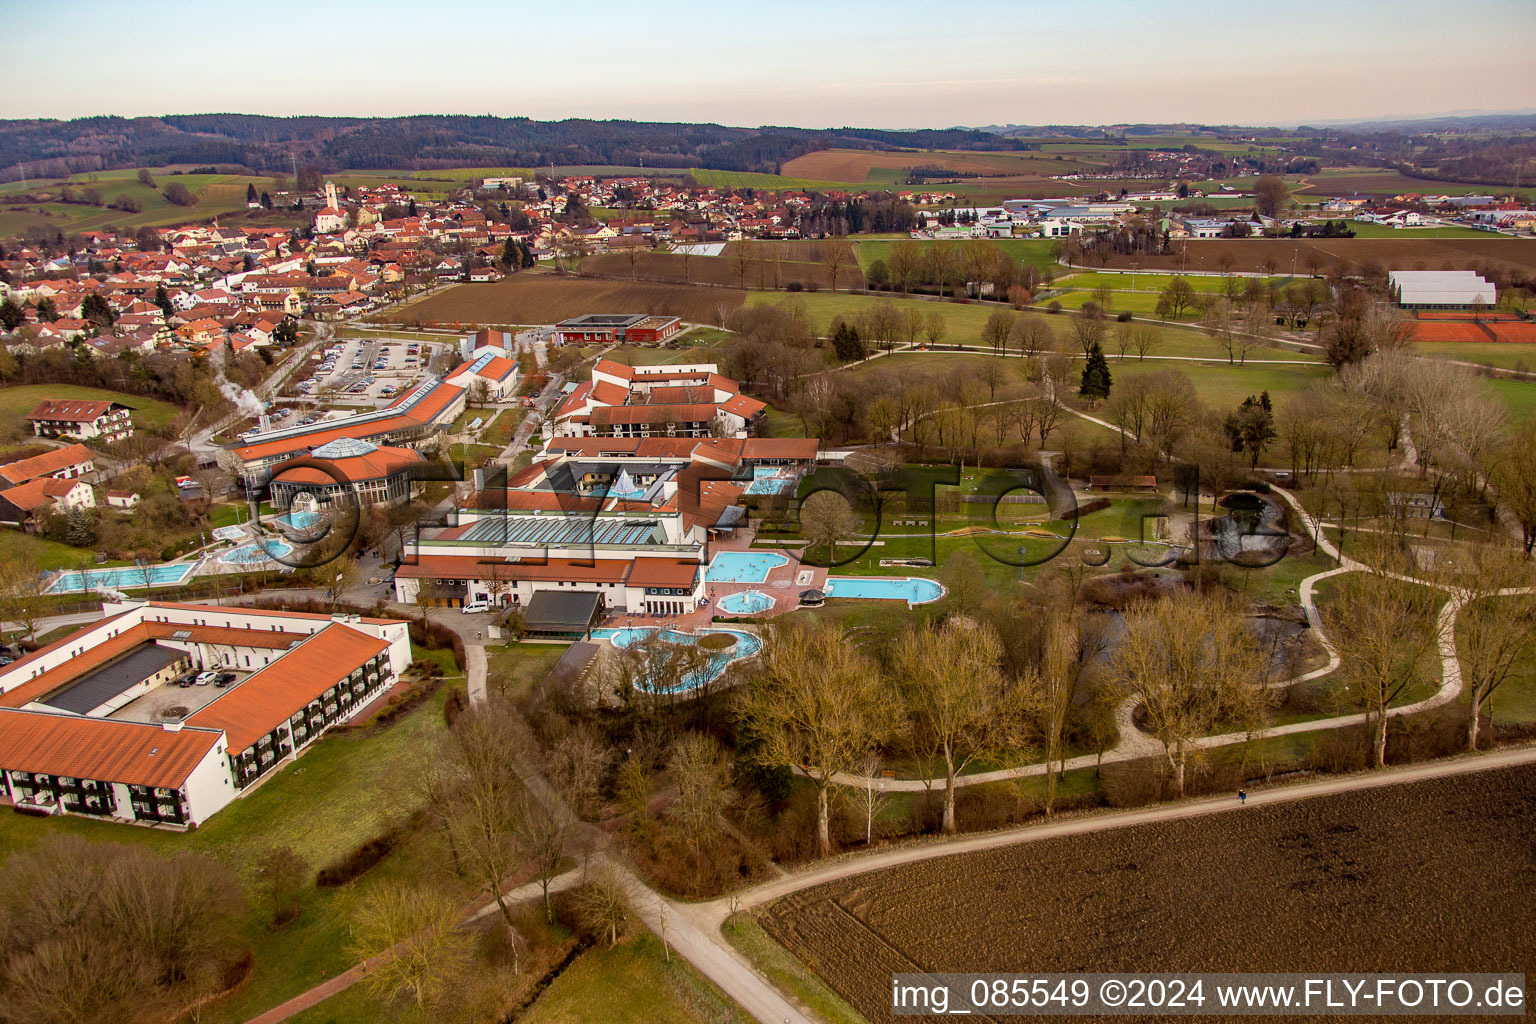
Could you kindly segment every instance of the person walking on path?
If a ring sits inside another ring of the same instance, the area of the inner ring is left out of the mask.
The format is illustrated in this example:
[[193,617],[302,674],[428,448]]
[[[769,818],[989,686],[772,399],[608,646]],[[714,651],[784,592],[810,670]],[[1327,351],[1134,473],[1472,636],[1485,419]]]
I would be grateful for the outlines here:
[[1245,805],[1247,796],[1245,789],[1239,789],[1237,794],[1239,798],[1241,804]]

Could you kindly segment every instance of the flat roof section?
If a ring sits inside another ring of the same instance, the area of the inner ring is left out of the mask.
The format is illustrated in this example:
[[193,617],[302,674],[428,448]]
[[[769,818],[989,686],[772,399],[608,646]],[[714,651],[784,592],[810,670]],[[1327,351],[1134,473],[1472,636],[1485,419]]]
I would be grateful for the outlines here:
[[177,659],[189,657],[186,652],[150,643],[136,647],[125,655],[40,700],[42,704],[77,715],[84,715],[160,671]]
[[591,313],[564,320],[556,324],[556,328],[580,328],[584,327],[607,328],[628,327],[648,319],[650,315],[642,314],[603,314]]

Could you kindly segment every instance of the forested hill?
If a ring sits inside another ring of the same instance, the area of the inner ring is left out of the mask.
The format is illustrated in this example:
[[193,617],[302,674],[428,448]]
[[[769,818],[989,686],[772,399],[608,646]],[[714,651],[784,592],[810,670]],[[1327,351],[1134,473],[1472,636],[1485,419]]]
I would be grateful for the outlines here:
[[0,181],[129,167],[177,164],[241,165],[257,171],[282,171],[298,161],[328,172],[355,169],[428,169],[453,166],[536,167],[550,164],[667,167],[777,172],[783,162],[816,149],[897,147],[996,150],[1023,148],[1021,143],[986,132],[963,129],[900,132],[859,129],[738,128],[719,125],[580,120],[542,121],[484,116],[423,116],[392,118],[273,117],[238,114],[202,114],[141,118],[95,117],[70,120],[0,120]]

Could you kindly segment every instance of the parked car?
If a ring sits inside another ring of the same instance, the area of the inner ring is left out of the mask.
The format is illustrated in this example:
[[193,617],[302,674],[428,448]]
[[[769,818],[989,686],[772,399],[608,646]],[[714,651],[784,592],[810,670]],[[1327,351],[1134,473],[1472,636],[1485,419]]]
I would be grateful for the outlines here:
[[194,680],[194,684],[198,686],[203,686],[208,685],[216,679],[217,673],[210,671],[205,671],[198,674]]
[[461,608],[461,612],[466,614],[475,613],[481,613],[489,610],[489,602],[483,599],[477,599],[465,603]]

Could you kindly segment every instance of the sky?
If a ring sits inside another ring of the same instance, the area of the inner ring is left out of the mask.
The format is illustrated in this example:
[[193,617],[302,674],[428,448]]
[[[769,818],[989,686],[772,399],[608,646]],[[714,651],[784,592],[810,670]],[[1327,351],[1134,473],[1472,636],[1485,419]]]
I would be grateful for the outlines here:
[[490,2],[467,4],[392,0],[240,3],[77,0],[66,5],[0,0],[4,73],[0,80],[0,119],[222,112],[361,116],[448,113],[716,122],[747,126],[933,128],[959,125],[1161,123],[1284,125],[1341,119],[1536,108],[1536,4],[1529,0],[1297,0],[1268,4],[1229,0],[979,1],[954,7],[928,0],[776,0],[772,3]]

